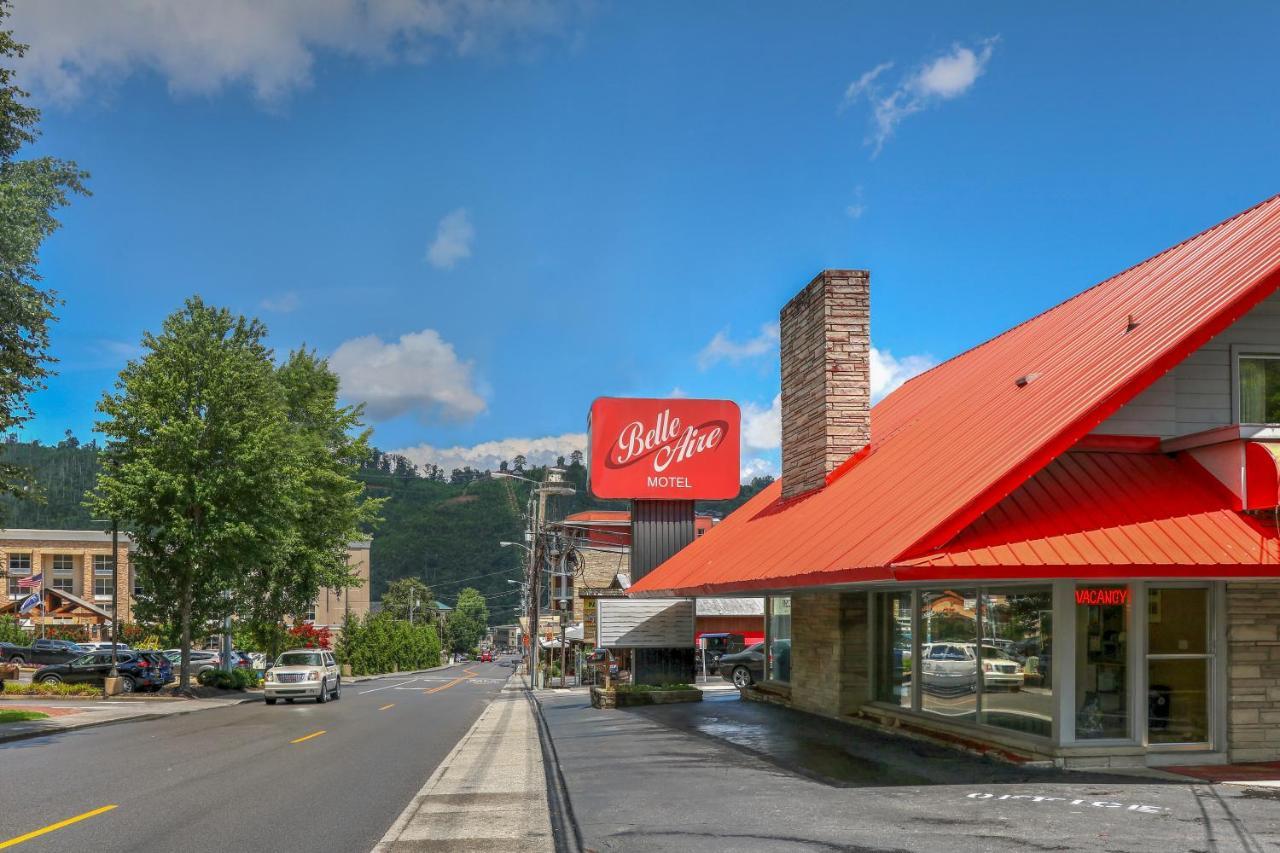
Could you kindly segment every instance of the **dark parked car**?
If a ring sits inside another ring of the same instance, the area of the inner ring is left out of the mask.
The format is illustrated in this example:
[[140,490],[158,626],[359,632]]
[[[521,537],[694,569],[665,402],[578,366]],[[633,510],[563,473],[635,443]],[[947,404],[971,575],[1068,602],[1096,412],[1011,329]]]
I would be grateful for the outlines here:
[[764,642],[759,642],[752,645],[741,651],[722,655],[719,659],[719,673],[725,680],[730,681],[738,688],[745,688],[764,677]]
[[[141,651],[127,651],[117,653],[117,668],[121,678],[123,692],[130,693],[135,691],[155,692],[172,680],[172,668],[167,658],[157,652]],[[112,664],[111,652],[91,652],[69,662],[42,667],[33,675],[33,680],[39,683],[85,683],[103,685],[110,672]]]
[[86,650],[74,642],[52,639],[36,639],[28,646],[0,643],[0,658],[11,663],[43,665],[64,663],[84,654]]
[[744,650],[746,644],[744,635],[735,633],[703,633],[699,639],[699,648],[696,660],[699,668],[705,663],[707,675],[717,674],[720,659],[726,654],[736,653]]
[[[721,656],[719,660],[719,670],[722,677],[740,689],[764,679],[765,656],[764,651],[765,643],[754,644],[742,651]],[[780,668],[789,668],[789,661],[791,646],[789,639],[778,639],[773,642],[775,665]]]
[[[220,656],[216,652],[192,649],[190,653],[189,662],[190,671],[193,676],[197,676],[203,671],[220,668]],[[181,666],[181,649],[169,649],[161,653],[169,662],[176,672]]]

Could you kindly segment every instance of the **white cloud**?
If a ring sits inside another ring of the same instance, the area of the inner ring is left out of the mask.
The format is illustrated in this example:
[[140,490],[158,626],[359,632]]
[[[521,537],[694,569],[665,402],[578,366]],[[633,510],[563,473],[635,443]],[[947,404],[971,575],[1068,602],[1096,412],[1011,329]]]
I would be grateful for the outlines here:
[[470,467],[479,470],[497,470],[502,461],[510,461],[517,455],[524,455],[529,466],[554,464],[560,456],[568,457],[575,450],[586,452],[587,436],[583,433],[569,433],[538,438],[508,438],[484,442],[471,446],[458,446],[438,448],[426,443],[390,451],[402,455],[420,466],[432,464],[438,465],[447,473],[456,468]]
[[867,142],[875,147],[873,156],[878,155],[899,124],[909,116],[966,93],[984,72],[999,39],[992,37],[979,42],[976,49],[956,43],[948,52],[920,66],[899,80],[896,85],[887,90],[879,84],[881,76],[892,67],[892,63],[883,63],[866,72],[847,86],[841,106],[842,111],[865,96],[871,106],[873,127]]
[[448,213],[438,224],[436,234],[427,252],[427,258],[432,265],[439,269],[452,269],[460,260],[470,257],[472,244],[476,234],[466,210],[461,208]]
[[740,482],[746,484],[756,477],[765,476],[778,477],[780,472],[777,460],[756,457],[743,460],[740,470]]
[[300,305],[300,296],[294,291],[289,291],[274,297],[268,297],[261,300],[260,307],[264,310],[276,313],[290,313],[296,310]]
[[548,0],[376,0],[219,0],[215,3],[193,0],[17,0],[10,22],[18,37],[32,48],[21,64],[23,80],[42,94],[65,102],[83,98],[94,83],[114,84],[136,73],[154,73],[166,82],[172,95],[213,95],[229,87],[246,87],[262,103],[274,103],[311,84],[313,68],[320,55],[329,54],[383,64],[398,62],[422,63],[439,56],[502,55],[545,38],[569,35],[584,5],[555,3]]
[[365,402],[368,415],[375,420],[389,419],[414,411],[423,420],[466,420],[484,411],[486,404],[478,390],[473,375],[473,363],[459,359],[453,347],[433,329],[403,335],[397,342],[383,342],[376,334],[344,341],[329,359],[330,366],[339,375],[344,398]]
[[742,439],[743,455],[747,456],[749,451],[778,449],[781,444],[781,396],[779,393],[767,407],[748,402],[741,406],[742,420]]
[[873,404],[882,399],[909,379],[933,367],[936,363],[933,358],[927,355],[909,355],[899,359],[893,356],[891,352],[871,347],[871,397]]
[[672,388],[670,392],[667,395],[668,398],[686,398],[690,395],[682,387],[677,386]]
[[863,187],[860,185],[855,188],[853,202],[846,207],[846,215],[852,219],[858,219],[862,217],[868,208],[863,198]]
[[717,332],[710,342],[698,354],[698,364],[700,369],[705,370],[721,361],[728,361],[735,364],[747,359],[764,355],[776,350],[779,340],[779,324],[775,322],[762,325],[758,336],[740,342],[734,341],[728,337],[728,329]]

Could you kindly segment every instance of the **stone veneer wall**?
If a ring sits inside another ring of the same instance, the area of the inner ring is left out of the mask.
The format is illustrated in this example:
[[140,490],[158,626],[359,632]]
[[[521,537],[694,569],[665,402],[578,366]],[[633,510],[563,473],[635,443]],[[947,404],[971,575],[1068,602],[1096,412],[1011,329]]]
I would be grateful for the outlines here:
[[823,487],[826,475],[870,442],[870,307],[869,272],[862,270],[828,270],[821,273],[782,308],[780,318],[782,454],[782,497],[787,498]]
[[1228,626],[1228,746],[1231,761],[1280,761],[1280,583],[1227,583],[1226,611]]
[[870,680],[868,668],[868,595],[863,592],[825,592],[795,593],[792,600],[791,704],[796,708],[826,715],[854,714],[870,697]]

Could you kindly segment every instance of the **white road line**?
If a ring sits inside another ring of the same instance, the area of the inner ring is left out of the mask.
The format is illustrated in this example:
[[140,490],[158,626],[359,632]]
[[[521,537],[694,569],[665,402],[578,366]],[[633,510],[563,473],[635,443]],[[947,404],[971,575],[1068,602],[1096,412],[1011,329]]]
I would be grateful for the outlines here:
[[409,684],[419,680],[417,677],[406,681],[391,685],[360,691],[358,695],[364,695],[370,693],[399,687],[405,684]]

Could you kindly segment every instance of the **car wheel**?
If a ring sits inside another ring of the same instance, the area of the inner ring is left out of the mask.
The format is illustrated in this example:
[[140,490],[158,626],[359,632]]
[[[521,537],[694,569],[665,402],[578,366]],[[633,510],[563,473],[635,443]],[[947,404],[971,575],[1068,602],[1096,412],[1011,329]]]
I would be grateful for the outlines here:
[[266,705],[274,706],[277,702],[277,698],[267,698],[264,700]]
[[136,680],[131,676],[126,675],[122,677],[122,692],[127,694],[135,692],[136,686]]
[[292,698],[286,698],[285,700],[287,704],[292,704],[294,703],[294,699]]
[[25,658],[21,655],[15,654],[9,658],[9,662],[13,664],[21,665],[25,664]]
[[37,679],[40,683],[57,684],[62,682],[62,678],[56,674],[50,674]]
[[322,681],[321,688],[319,693],[316,698],[316,704],[322,704],[328,701],[329,692],[328,690],[327,681]]
[[748,687],[753,683],[753,679],[749,670],[744,666],[737,666],[732,673],[732,679],[734,686],[740,689]]
[[339,700],[341,697],[341,677],[339,676],[337,680],[332,699]]

